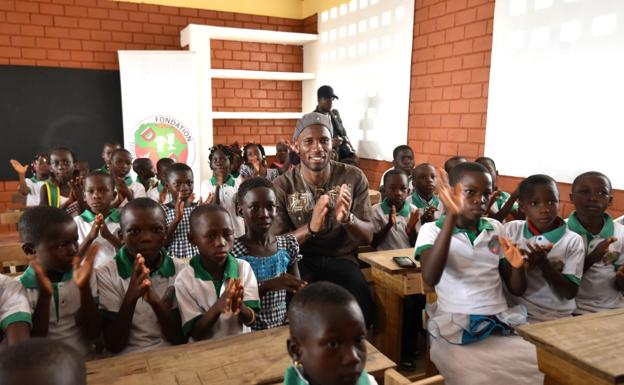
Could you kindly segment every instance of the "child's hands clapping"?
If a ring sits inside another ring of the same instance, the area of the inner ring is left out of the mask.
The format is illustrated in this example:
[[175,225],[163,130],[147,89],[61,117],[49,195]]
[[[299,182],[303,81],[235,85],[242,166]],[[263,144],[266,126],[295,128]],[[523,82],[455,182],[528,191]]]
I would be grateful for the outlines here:
[[393,205],[392,204],[390,213],[388,215],[388,225],[394,226],[395,224],[396,226],[396,207]]
[[33,268],[38,286],[40,296],[43,295],[49,297],[53,296],[53,287],[51,281],[47,275],[45,270],[36,258],[32,258],[29,265]]
[[547,256],[549,251],[552,249],[552,245],[542,246],[537,244],[533,244],[527,243],[527,248],[529,249],[526,253],[528,260],[528,265],[530,269],[537,267],[543,264],[548,262]]
[[236,301],[239,283],[235,282],[238,280],[229,279],[225,287],[223,292],[217,301],[216,300],[215,305],[221,314],[229,314],[234,312],[233,303]]
[[198,202],[198,205],[205,205],[212,204],[214,201],[214,193],[210,192],[209,192],[206,198],[207,199],[202,199],[201,196]]
[[610,237],[603,240],[595,247],[593,251],[586,256],[586,260],[589,265],[593,265],[599,261],[603,260],[611,244],[617,241],[617,237]]
[[435,219],[434,216],[436,210],[436,206],[430,206],[426,208],[424,212],[420,218],[421,222],[421,224],[425,224],[426,223],[431,222]]
[[95,216],[94,222],[91,228],[91,229],[87,235],[85,241],[92,242],[97,238],[101,231],[102,227],[107,227],[105,226],[104,225],[104,220],[103,215],[100,213]]
[[82,290],[89,288],[89,284],[93,271],[94,263],[95,259],[99,246],[96,244],[90,247],[87,252],[85,257],[83,261],[80,256],[75,256],[72,261],[73,267],[73,280],[78,288]]
[[436,186],[437,193],[445,208],[448,214],[454,215],[458,215],[461,211],[463,207],[463,198],[462,193],[463,187],[461,183],[457,183],[454,189],[452,189],[449,183],[447,174],[445,170],[438,167],[437,170],[439,177],[438,183]]
[[502,247],[503,254],[512,267],[517,268],[521,268],[524,264],[524,258],[521,251],[517,245],[508,239],[504,237],[499,237],[500,243]]
[[[140,298],[143,297],[152,284],[149,278],[149,269],[145,265],[145,260],[139,252],[136,257],[134,263],[133,270],[126,295],[131,301],[136,301]],[[147,299],[151,298],[148,295]]]
[[178,197],[175,203],[175,212],[173,222],[177,224],[178,223],[183,219],[184,211],[184,202],[179,194]]
[[116,177],[118,178],[115,178],[115,184],[117,192],[123,196],[123,197],[128,198],[132,196],[132,194],[129,189],[125,182],[124,178],[120,177]]
[[416,227],[420,218],[420,211],[418,210],[414,210],[409,216],[406,229],[408,234],[411,234],[416,231]]

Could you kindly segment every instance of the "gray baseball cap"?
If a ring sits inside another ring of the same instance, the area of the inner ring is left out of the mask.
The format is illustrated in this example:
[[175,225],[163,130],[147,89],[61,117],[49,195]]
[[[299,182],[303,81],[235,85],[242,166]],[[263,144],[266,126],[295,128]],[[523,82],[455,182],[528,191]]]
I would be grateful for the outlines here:
[[292,139],[294,143],[303,131],[306,128],[313,125],[320,125],[326,127],[331,133],[332,129],[330,118],[326,115],[316,112],[312,112],[304,115],[301,118],[297,120],[296,127]]

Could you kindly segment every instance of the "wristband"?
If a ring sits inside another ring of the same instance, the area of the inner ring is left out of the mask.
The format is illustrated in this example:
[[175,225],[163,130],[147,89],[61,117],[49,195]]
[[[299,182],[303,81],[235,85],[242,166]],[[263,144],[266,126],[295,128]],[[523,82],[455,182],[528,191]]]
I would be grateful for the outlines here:
[[249,309],[252,314],[252,320],[247,323],[243,323],[247,326],[250,326],[254,324],[256,320],[256,315],[254,310],[250,308]]
[[316,238],[318,234],[318,232],[314,232],[312,229],[311,231],[310,222],[307,223],[307,228],[311,238]]

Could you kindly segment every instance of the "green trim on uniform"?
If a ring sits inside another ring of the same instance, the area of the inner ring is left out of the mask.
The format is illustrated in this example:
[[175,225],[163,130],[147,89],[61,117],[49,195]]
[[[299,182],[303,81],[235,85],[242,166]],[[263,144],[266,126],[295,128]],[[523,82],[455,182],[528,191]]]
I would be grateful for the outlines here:
[[190,265],[193,269],[195,274],[195,278],[205,281],[212,281],[215,287],[217,298],[220,296],[220,291],[224,281],[228,279],[235,279],[239,278],[239,269],[237,260],[228,253],[224,267],[224,273],[223,280],[215,280],[213,276],[201,265],[201,254],[197,254],[191,258]]
[[[568,228],[572,231],[582,236],[585,235],[589,243],[596,236],[584,228],[584,227],[578,219],[576,212],[577,211],[573,211],[570,215],[567,221]],[[607,239],[614,236],[614,225],[612,217],[608,213],[604,213],[604,222],[603,226],[601,230],[597,236],[602,239]]]
[[415,191],[412,195],[412,204],[419,208],[425,209],[432,206],[436,207],[436,210],[439,206],[440,202],[438,198],[434,195],[432,195],[432,198],[428,201],[426,200]]
[[260,300],[250,300],[246,301],[243,301],[243,304],[256,312],[260,310],[261,309],[261,305]]
[[[453,234],[465,233],[468,238],[470,243],[474,245],[474,242],[480,233],[485,230],[494,230],[493,226],[488,220],[484,218],[480,218],[477,226],[477,230],[475,231],[470,230],[462,228],[455,226],[453,230]],[[445,220],[446,216],[442,215],[439,219],[435,221],[436,226],[437,226],[441,229]]]
[[109,169],[107,165],[104,165],[102,166],[95,171],[99,171],[104,172],[106,173],[109,173]]
[[[23,286],[27,289],[38,289],[38,283],[36,278],[36,274],[34,270],[30,265],[19,278],[19,279]],[[59,303],[58,282],[52,282],[53,292],[53,297],[55,305],[57,320],[59,319]],[[60,282],[64,282],[71,281],[73,277],[73,269],[71,269],[62,275]]]
[[[568,226],[565,221],[562,220],[563,224],[560,226],[548,232],[541,234],[541,236],[545,237],[550,243],[554,244],[558,242],[563,236]],[[523,234],[525,239],[530,239],[536,236],[529,230],[528,225],[528,221],[525,221],[523,229]]]
[[[235,186],[235,180],[231,173],[229,174],[227,179],[225,180],[223,184],[226,185],[233,187]],[[210,180],[210,182],[213,186],[217,186],[217,180],[216,176],[213,175]]]
[[0,324],[0,327],[4,332],[11,324],[19,322],[25,322],[31,326],[32,326],[32,315],[27,312],[16,312],[4,318]]
[[[397,211],[397,215],[407,218],[410,214],[410,206],[409,202],[405,201],[401,209]],[[382,212],[386,215],[390,214],[391,210],[391,207],[387,199],[384,199],[380,205]]]
[[156,186],[158,193],[160,193],[164,190],[165,186],[165,185],[166,184],[161,181],[160,180]]
[[50,179],[49,179],[44,182],[44,184],[46,188],[48,200],[48,204],[49,206],[59,208],[60,206],[60,187],[52,182]]
[[131,186],[134,182],[131,177],[132,176],[127,175],[124,177],[124,181],[127,187]]
[[415,254],[414,256],[416,260],[420,261],[420,258],[423,252],[433,247],[433,245],[431,244],[426,244],[420,246],[415,249]]
[[581,280],[581,279],[576,276],[572,274],[563,274],[565,278],[566,278],[571,282],[575,284],[576,286],[580,286]]
[[[302,377],[292,365],[286,369],[284,376],[284,380],[283,385],[309,385],[309,382]],[[362,372],[355,385],[371,385],[366,371],[362,371]]]
[[[117,252],[114,257],[119,275],[124,279],[127,279],[131,277],[134,266],[134,258],[130,258],[126,246],[122,246]],[[175,275],[175,264],[164,248],[162,248],[160,252],[163,258],[159,268],[150,272],[150,276],[153,276],[157,274],[163,277],[170,277]]]
[[[105,221],[116,223],[120,223],[121,215],[121,211],[117,208],[112,208],[109,212],[108,216],[105,219]],[[94,221],[97,214],[93,213],[91,210],[87,209],[81,213],[80,216],[85,222],[90,223]]]
[[230,175],[235,179],[239,177],[240,175],[240,171],[234,171],[233,173],[232,171]]

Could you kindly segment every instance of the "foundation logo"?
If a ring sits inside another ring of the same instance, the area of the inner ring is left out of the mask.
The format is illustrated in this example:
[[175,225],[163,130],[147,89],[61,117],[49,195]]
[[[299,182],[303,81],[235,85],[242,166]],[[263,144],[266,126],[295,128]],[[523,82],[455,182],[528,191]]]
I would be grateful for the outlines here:
[[195,146],[194,139],[190,131],[180,122],[174,118],[166,116],[160,116],[156,115],[143,120],[138,125],[134,133],[133,139],[134,143],[130,146],[134,151],[134,157],[139,158],[150,158],[155,165],[158,160],[166,157],[174,159],[177,162],[184,163],[191,165],[195,158]]

